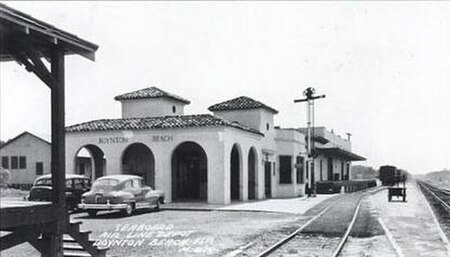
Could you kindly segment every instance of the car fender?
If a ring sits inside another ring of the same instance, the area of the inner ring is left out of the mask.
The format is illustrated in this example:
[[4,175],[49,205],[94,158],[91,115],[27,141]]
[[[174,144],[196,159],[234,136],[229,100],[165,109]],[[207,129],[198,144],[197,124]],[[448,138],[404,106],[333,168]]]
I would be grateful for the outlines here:
[[147,193],[145,196],[145,198],[158,198],[159,196],[158,192],[154,190],[152,190],[148,192]]
[[113,195],[114,197],[119,199],[124,203],[134,203],[136,202],[136,198],[133,193],[125,191],[117,191],[113,193]]

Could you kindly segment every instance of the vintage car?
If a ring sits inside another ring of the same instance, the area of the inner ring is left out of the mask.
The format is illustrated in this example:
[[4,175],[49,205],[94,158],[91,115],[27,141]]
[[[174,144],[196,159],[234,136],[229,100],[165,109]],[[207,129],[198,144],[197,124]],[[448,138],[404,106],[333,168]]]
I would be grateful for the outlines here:
[[[72,210],[76,209],[81,200],[82,195],[87,192],[91,189],[91,180],[85,176],[81,175],[73,174],[66,174],[66,187],[65,191],[66,199],[66,207],[68,210]],[[30,201],[52,201],[52,179],[51,174],[47,174],[49,175],[44,175],[37,178],[32,187],[27,198]]]
[[83,194],[81,203],[77,206],[80,209],[86,210],[90,216],[96,216],[98,211],[105,210],[120,210],[124,215],[129,216],[137,209],[148,208],[153,208],[159,211],[160,204],[164,202],[164,193],[158,190],[154,190],[150,187],[145,185],[142,177],[134,175],[112,175],[102,177],[96,180],[93,185],[91,191]]

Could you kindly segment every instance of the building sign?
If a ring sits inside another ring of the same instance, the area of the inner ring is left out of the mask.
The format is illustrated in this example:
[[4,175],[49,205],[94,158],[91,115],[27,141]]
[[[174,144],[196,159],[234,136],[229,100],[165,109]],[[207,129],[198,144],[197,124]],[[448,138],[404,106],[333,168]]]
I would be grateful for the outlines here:
[[126,143],[128,142],[128,138],[124,137],[106,137],[102,138],[99,138],[99,144],[115,144]]
[[155,142],[169,142],[173,141],[173,135],[156,135],[152,137],[152,141]]

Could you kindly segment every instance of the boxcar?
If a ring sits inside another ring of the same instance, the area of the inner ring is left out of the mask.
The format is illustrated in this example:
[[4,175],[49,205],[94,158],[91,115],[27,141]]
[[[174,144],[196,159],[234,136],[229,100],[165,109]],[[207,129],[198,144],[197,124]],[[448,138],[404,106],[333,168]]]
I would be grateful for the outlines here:
[[380,180],[383,186],[391,186],[395,184],[396,183],[397,169],[395,166],[385,165],[386,166],[381,166],[379,170],[379,174]]

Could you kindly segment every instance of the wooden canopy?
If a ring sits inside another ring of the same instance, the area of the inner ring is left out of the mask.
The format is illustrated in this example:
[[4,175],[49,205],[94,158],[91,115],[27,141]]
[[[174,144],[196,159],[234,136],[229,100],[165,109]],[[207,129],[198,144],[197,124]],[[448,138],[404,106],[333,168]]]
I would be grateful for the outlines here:
[[[27,241],[40,250],[43,256],[62,256],[63,252],[62,245],[62,235],[68,231],[68,217],[65,207],[65,102],[65,70],[64,59],[67,54],[77,54],[94,61],[98,46],[19,11],[0,3],[0,62],[15,61],[19,64],[24,66],[28,72],[32,72],[51,89],[51,141],[52,145],[51,158],[51,166],[53,197],[51,208],[43,206],[39,212],[35,206],[17,206],[18,211],[10,212],[12,206],[7,206],[0,208],[2,216],[1,230],[7,229],[13,233],[1,238],[1,249],[5,249]],[[50,64],[50,69],[42,62],[44,57]],[[42,233],[42,244],[37,242],[37,237]]]
[[337,156],[342,158],[347,161],[364,161],[367,159],[363,157],[349,151],[336,147],[316,147],[315,149],[317,150],[319,154],[330,155]]
[[56,46],[66,54],[77,54],[85,57],[93,61],[95,60],[95,52],[99,46],[80,38],[75,35],[59,29],[52,25],[34,18],[31,16],[0,3],[0,41],[1,39],[0,58],[1,61],[10,61],[15,59],[15,52],[24,48],[23,44],[31,45],[33,49],[48,59],[50,56],[50,50]]

